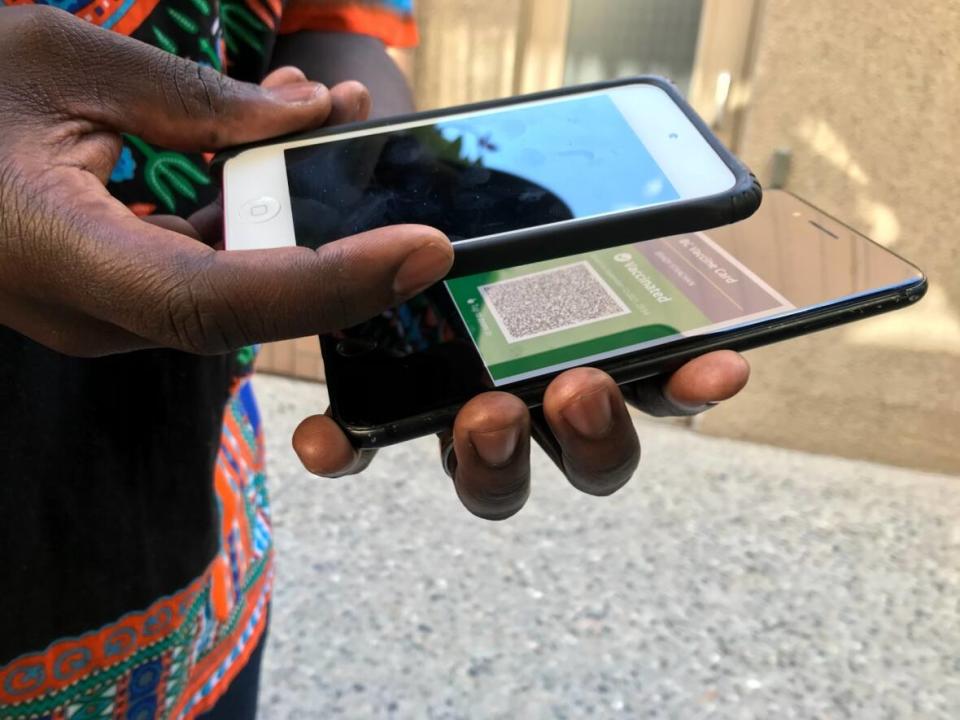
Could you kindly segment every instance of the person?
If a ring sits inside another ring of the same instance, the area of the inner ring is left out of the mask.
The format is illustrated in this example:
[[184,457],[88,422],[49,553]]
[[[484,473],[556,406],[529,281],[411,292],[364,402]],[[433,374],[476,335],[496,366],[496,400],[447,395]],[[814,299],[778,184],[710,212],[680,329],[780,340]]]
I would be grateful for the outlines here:
[[[384,46],[416,42],[409,3],[278,0],[58,0],[58,9],[4,0],[15,7],[0,8],[0,442],[5,472],[0,487],[0,542],[5,560],[0,606],[0,717],[253,718],[272,579],[272,555],[260,423],[249,380],[253,344],[347,327],[423,290],[443,277],[453,260],[449,241],[435,229],[409,225],[383,228],[337,241],[317,251],[300,248],[229,253],[218,250],[216,189],[205,169],[204,152],[315,127],[411,109],[410,92]],[[606,374],[583,367],[556,378],[546,393],[542,416],[532,420],[522,401],[499,391],[469,401],[441,441],[445,465],[466,508],[484,518],[503,519],[520,510],[529,492],[530,423],[543,423],[557,440],[555,457],[574,486],[594,495],[609,494],[624,485],[637,468],[640,447],[623,398],[654,414],[688,414],[735,394],[747,381],[748,365],[734,353],[716,353],[693,360],[665,381],[618,388]],[[355,451],[329,415],[307,417],[294,433],[293,446],[308,470],[327,477],[360,472],[373,458]]]

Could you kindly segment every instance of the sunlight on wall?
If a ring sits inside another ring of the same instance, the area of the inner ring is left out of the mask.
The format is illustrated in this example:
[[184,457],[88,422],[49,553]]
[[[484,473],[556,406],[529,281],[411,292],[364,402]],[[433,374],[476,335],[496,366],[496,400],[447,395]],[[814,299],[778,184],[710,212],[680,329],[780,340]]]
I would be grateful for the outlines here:
[[[941,288],[933,286],[917,308],[906,314],[893,314],[847,328],[844,335],[853,344],[923,352],[938,352],[960,355],[960,316],[952,309],[947,295]],[[837,169],[857,187],[855,203],[856,213],[861,222],[853,222],[870,238],[886,247],[894,246],[900,234],[900,223],[894,211],[887,205],[872,199],[869,192],[870,177],[855,159],[846,142],[825,120],[807,117],[800,121],[795,135],[808,146],[811,151]]]
[[800,121],[796,132],[797,137],[806,144],[813,153],[827,162],[838,170],[856,186],[863,189],[856,196],[856,212],[861,222],[857,224],[867,236],[886,247],[894,245],[899,237],[900,223],[895,213],[889,206],[872,199],[866,189],[870,184],[870,178],[861,165],[857,163],[847,144],[826,120],[807,117]]
[[861,166],[855,162],[849,149],[827,122],[821,119],[806,118],[800,122],[797,132],[800,138],[806,142],[815,153],[828,161],[837,169],[844,173],[848,178],[860,185],[867,185],[870,181]]
[[864,234],[885,247],[892,247],[900,236],[900,223],[894,211],[888,206],[882,203],[874,201],[860,194],[856,199],[856,212],[863,222]]

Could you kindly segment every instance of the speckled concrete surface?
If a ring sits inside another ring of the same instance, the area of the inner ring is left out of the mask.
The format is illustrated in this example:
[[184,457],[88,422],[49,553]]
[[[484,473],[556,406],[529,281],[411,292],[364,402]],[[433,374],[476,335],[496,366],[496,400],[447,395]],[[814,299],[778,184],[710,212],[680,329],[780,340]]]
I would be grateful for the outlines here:
[[534,460],[534,490],[528,506],[511,521],[493,525],[465,513],[435,460],[435,443],[429,438],[387,450],[362,477],[334,480],[314,479],[299,467],[288,443],[298,419],[325,406],[323,387],[262,376],[257,382],[266,422],[279,563],[273,618],[261,694],[261,720],[308,718],[955,718],[960,716],[960,479],[828,458],[699,436],[681,428],[639,420],[645,455],[638,477],[621,493],[605,500],[579,495],[538,452]]

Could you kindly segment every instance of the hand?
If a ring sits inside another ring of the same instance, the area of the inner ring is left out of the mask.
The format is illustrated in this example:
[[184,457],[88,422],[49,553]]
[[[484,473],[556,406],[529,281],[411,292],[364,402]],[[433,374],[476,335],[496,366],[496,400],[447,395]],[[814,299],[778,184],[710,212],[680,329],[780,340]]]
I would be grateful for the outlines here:
[[301,79],[261,87],[239,82],[126,37],[100,29],[61,11],[36,6],[0,9],[0,322],[57,351],[87,356],[158,346],[210,354],[257,342],[309,335],[351,325],[411,296],[445,275],[452,261],[452,249],[442,233],[419,225],[384,228],[326,245],[317,252],[303,248],[221,253],[190,236],[183,222],[166,219],[143,222],[107,193],[104,185],[120,153],[122,132],[173,150],[206,151],[334,122],[365,94],[354,86],[333,91]]
[[[742,355],[729,351],[717,351],[692,360],[664,380],[645,381],[619,388],[608,374],[593,368],[577,368],[561,374],[546,388],[542,409],[532,415],[520,399],[505,392],[488,392],[470,400],[457,415],[452,431],[441,436],[441,454],[463,505],[477,516],[495,520],[511,517],[525,504],[530,488],[529,448],[532,429],[574,487],[593,495],[608,495],[623,487],[634,474],[640,458],[640,445],[624,400],[652,415],[692,415],[736,394],[747,382],[750,368]],[[337,424],[326,414],[306,418],[294,433],[293,446],[306,468],[315,474],[332,477],[360,472],[373,460],[373,451],[357,452]]]

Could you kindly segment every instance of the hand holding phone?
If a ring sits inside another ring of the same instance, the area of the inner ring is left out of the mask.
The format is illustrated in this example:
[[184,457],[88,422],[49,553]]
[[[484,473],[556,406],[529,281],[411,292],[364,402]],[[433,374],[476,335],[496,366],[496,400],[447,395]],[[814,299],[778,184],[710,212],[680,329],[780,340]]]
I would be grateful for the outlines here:
[[[440,248],[434,278],[444,275],[452,255],[448,242],[436,232],[386,231],[347,242],[345,252],[322,255],[301,249],[267,253],[217,253],[197,237],[189,223],[169,215],[140,219],[108,192],[105,186],[127,132],[161,148],[193,152],[211,150],[210,144],[231,145],[315,127],[357,105],[358,96],[345,97],[343,85],[329,89],[283,71],[258,88],[52,8],[32,5],[0,11],[0,226],[0,323],[57,352],[78,356],[97,356],[163,346],[196,353],[218,353],[253,343],[308,334],[354,322],[395,302],[394,282],[404,261],[425,245]],[[357,278],[371,286],[348,285],[340,289],[357,297],[345,303],[335,284],[343,275],[343,255],[358,259]],[[304,315],[302,305],[326,308],[327,316]],[[383,266],[374,267],[363,255],[377,253]],[[117,82],[117,66],[124,67],[124,82]],[[358,312],[351,317],[336,317],[339,311]]]
[[[692,359],[669,376],[618,386],[606,372],[584,366],[563,372],[548,387],[541,407],[530,409],[518,396],[502,391],[485,392],[471,399],[457,413],[451,429],[440,434],[439,461],[453,481],[459,498],[471,514],[496,521],[510,517],[521,509],[529,496],[531,482],[529,456],[532,438],[539,442],[575,488],[590,495],[606,496],[623,487],[635,473],[640,459],[640,441],[626,405],[655,416],[692,416],[736,395],[748,382],[750,368],[743,356],[731,351],[718,351]],[[292,444],[304,466],[315,475],[338,477],[362,472],[376,457],[376,449],[358,449],[329,413],[306,418],[296,430]]]
[[[376,319],[323,341],[333,414],[307,419],[295,435],[295,447],[308,468],[322,475],[358,472],[372,459],[374,446],[441,430],[443,455],[465,505],[484,517],[506,517],[520,508],[529,489],[528,447],[531,435],[541,443],[577,488],[603,495],[624,484],[637,465],[639,447],[623,401],[653,415],[690,415],[735,394],[746,382],[750,370],[742,357],[729,349],[753,347],[905,306],[923,296],[927,280],[914,266],[788,193],[770,192],[759,212],[747,221],[705,233],[677,236],[474,277],[455,279]],[[620,326],[628,313],[633,315],[626,333]],[[573,272],[554,283],[553,272]],[[564,369],[584,362],[598,366]]]

